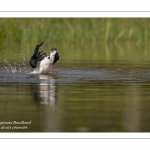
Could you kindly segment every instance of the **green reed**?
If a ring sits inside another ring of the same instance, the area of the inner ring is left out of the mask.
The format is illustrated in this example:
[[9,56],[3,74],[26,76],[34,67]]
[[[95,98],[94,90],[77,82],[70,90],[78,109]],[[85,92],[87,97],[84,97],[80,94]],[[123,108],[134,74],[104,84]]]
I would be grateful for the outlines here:
[[144,18],[127,18],[120,18],[122,19],[116,18],[104,18],[106,19],[100,18],[26,18],[1,18],[0,21],[0,40],[2,43],[6,39],[10,41],[12,40],[13,41],[20,42],[23,40],[36,41],[46,39],[50,36],[51,40],[57,41],[68,40],[73,42],[78,40],[89,39],[96,39],[104,41],[129,40],[128,39],[136,40],[134,41],[141,40],[143,43],[143,38],[145,38],[145,33],[148,39],[150,35],[148,33],[150,29],[150,19],[148,18],[142,19]]
[[[100,55],[104,49],[104,54],[107,55],[107,59],[109,59],[111,53],[108,47],[109,43],[115,43],[117,46],[120,42],[122,43],[127,42],[134,43],[140,49],[144,44],[144,49],[149,48],[150,38],[150,18],[0,18],[0,53],[4,55],[8,54],[16,58],[18,57],[17,53],[20,52],[29,57],[33,52],[33,50],[37,44],[43,41],[47,40],[49,42],[45,45],[45,49],[49,49],[50,46],[54,47],[58,47],[61,54],[64,54],[64,58],[72,57],[77,60],[82,58],[83,53],[88,60],[92,57],[95,59],[99,57],[103,59],[101,55],[100,56],[94,55],[88,54],[89,51],[95,49],[95,51],[100,51]],[[103,46],[102,42],[108,45]],[[68,55],[66,57],[65,55],[67,51]],[[123,55],[123,50],[118,50],[121,51]],[[75,53],[76,50],[79,53]],[[49,50],[46,51],[49,52]]]

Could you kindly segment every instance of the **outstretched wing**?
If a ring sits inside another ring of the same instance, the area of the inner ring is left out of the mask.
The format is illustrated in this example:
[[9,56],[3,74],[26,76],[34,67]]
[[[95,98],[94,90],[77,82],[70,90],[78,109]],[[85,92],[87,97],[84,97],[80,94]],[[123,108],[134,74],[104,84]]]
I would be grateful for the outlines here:
[[57,52],[56,55],[55,54],[53,65],[59,60],[59,54]]
[[30,64],[32,68],[36,68],[36,66],[37,62],[43,60],[43,59],[46,55],[47,54],[42,52],[44,51],[39,52],[40,47],[46,42],[42,42],[38,45],[37,45],[32,56],[30,60]]

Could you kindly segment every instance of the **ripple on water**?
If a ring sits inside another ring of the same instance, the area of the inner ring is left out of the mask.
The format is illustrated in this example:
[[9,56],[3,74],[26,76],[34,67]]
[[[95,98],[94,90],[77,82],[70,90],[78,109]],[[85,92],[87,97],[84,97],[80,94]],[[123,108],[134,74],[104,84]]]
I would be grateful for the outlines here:
[[22,65],[16,66],[18,67],[11,65],[8,66],[0,67],[0,82],[15,82],[32,83],[47,82],[51,82],[52,79],[55,79],[55,82],[60,83],[68,83],[81,82],[79,83],[86,82],[150,82],[150,78],[149,73],[150,75],[150,69],[148,68],[140,68],[136,67],[134,68],[124,67],[118,66],[120,67],[112,67],[106,66],[105,68],[81,67],[61,67],[54,68],[50,73],[49,75],[45,75],[45,76],[41,78],[42,75],[38,75],[38,68],[34,69],[33,70],[30,66]]

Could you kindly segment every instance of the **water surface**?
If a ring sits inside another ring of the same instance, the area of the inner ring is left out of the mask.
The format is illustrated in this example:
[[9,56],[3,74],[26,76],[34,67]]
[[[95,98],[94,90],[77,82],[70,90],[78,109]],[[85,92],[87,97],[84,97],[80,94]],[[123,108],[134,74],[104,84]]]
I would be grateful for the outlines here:
[[150,112],[149,108],[150,104],[150,92],[149,94],[150,86],[150,69],[146,63],[142,66],[138,64],[134,65],[125,64],[95,63],[88,65],[89,63],[79,64],[81,63],[73,64],[66,64],[58,65],[53,69],[49,75],[30,74],[32,70],[28,64],[17,66],[12,64],[3,66],[0,67],[0,122],[1,122],[0,129],[1,132],[130,132],[149,132],[150,118]]

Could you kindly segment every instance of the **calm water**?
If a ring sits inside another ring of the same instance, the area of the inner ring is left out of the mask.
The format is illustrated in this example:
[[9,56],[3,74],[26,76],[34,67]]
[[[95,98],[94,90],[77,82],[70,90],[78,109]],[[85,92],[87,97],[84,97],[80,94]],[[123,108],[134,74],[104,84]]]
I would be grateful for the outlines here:
[[52,71],[50,75],[29,74],[32,70],[28,64],[21,64],[17,66],[12,63],[5,65],[2,62],[0,69],[0,132],[150,132],[150,118],[150,68],[148,63],[142,64],[140,63],[135,65],[127,64],[99,63],[85,62],[84,64],[78,63],[73,65],[68,63],[58,64]]

